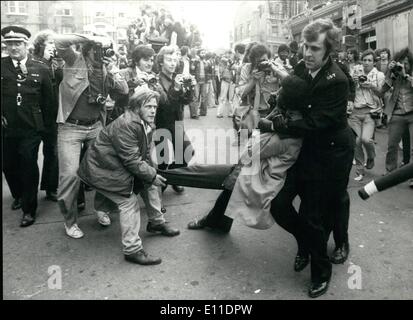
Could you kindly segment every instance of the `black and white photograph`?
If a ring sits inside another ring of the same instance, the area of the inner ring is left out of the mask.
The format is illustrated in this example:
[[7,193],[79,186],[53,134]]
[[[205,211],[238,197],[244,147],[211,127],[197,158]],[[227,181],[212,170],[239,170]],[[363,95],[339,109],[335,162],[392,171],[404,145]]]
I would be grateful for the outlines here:
[[305,0],[243,1],[239,0],[85,1],[1,1],[1,61],[3,300],[127,300],[152,302],[150,318],[244,318],[265,313],[260,301],[291,300],[412,300],[413,292],[413,0]]

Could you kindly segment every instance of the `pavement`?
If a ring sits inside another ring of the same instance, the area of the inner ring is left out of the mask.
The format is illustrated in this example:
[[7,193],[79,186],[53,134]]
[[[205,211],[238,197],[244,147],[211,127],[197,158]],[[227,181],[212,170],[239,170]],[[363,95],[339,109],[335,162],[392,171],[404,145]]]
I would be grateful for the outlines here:
[[[86,210],[81,214],[79,225],[85,234],[84,238],[76,240],[65,236],[62,217],[56,203],[44,200],[45,192],[39,192],[38,217],[35,224],[27,228],[19,228],[21,211],[10,211],[12,199],[3,176],[3,299],[31,299],[49,300],[64,299],[92,299],[185,300],[190,299],[225,300],[229,299],[242,300],[308,299],[307,290],[310,280],[310,267],[299,273],[293,272],[293,261],[297,250],[295,240],[277,225],[267,230],[250,229],[236,220],[230,233],[226,235],[205,230],[195,231],[186,229],[187,222],[208,212],[220,191],[188,188],[179,196],[170,187],[165,191],[163,200],[167,210],[165,218],[182,231],[178,237],[169,238],[146,233],[146,214],[143,208],[140,234],[146,251],[163,259],[159,266],[140,266],[125,262],[121,249],[119,215],[111,215],[112,225],[106,228],[99,225],[93,213],[93,191],[86,194]],[[377,148],[376,166],[368,174],[363,183],[355,182],[353,169],[349,186],[351,201],[351,211],[349,231],[351,251],[348,261],[341,265],[333,265],[333,274],[329,291],[319,299],[413,299],[413,190],[409,188],[407,182],[375,195],[366,201],[361,200],[357,194],[358,187],[384,173],[384,156],[387,138],[385,130],[376,132]],[[207,116],[193,121],[186,112],[185,125],[187,129],[206,129],[232,128],[231,118],[216,119],[216,109],[210,108]],[[198,155],[210,156],[212,149],[200,140],[193,141]],[[223,144],[218,147],[218,155],[225,152],[236,153],[236,148]],[[330,238],[329,251],[333,251],[334,243]],[[39,151],[39,166],[43,157]]]

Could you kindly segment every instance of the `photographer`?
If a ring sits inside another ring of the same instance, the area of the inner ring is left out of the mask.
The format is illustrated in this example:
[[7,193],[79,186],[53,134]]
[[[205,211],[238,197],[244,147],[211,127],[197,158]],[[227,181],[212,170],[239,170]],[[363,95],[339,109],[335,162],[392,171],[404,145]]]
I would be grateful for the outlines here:
[[[356,92],[353,109],[348,111],[351,112],[348,120],[350,126],[357,135],[355,151],[356,168],[356,176],[354,180],[358,181],[362,181],[364,177],[364,167],[371,170],[374,166],[375,150],[373,138],[375,130],[375,120],[381,116],[382,110],[382,103],[380,97],[380,91],[384,83],[385,77],[383,73],[378,71],[374,66],[375,60],[375,53],[370,49],[363,52],[362,57],[362,68],[353,71],[353,78],[356,83]],[[367,155],[366,165],[364,155],[363,146],[365,147]]]
[[409,48],[405,48],[399,52],[394,56],[394,60],[390,62],[389,67],[390,72],[387,76],[382,91],[383,94],[391,89],[393,89],[390,99],[387,102],[384,111],[388,118],[388,127],[389,131],[388,142],[388,149],[386,157],[386,171],[390,172],[396,169],[398,164],[398,145],[404,132],[408,129],[410,134],[410,141],[413,142],[413,79],[412,75],[413,67],[413,55]]
[[[192,101],[196,82],[193,76],[180,74],[174,75],[176,69],[178,64],[178,56],[174,47],[170,46],[165,46],[159,52],[157,58],[157,62],[161,71],[159,75],[159,85],[157,90],[160,94],[160,99],[155,121],[156,128],[162,132],[164,128],[170,132],[171,142],[168,136],[160,136],[161,140],[153,139],[159,148],[163,147],[165,153],[169,141],[174,148],[174,152],[180,152],[179,158],[183,160],[183,163],[174,163],[177,156],[175,153],[175,159],[170,163],[159,163],[159,169],[162,169],[186,166],[190,159],[185,159],[185,154],[189,154],[193,155],[193,151],[191,143],[185,134],[183,125],[184,113],[184,105],[188,104]],[[173,186],[174,190],[179,193],[183,192],[185,188],[178,186]],[[178,149],[175,145],[182,146],[182,150]],[[177,143],[176,138],[184,140]]]
[[[58,116],[57,114],[58,132],[59,182],[58,193],[58,203],[65,220],[66,234],[73,238],[80,238],[84,235],[77,225],[78,212],[76,208],[76,200],[79,190],[80,180],[76,173],[79,167],[80,152],[83,145],[87,147],[95,138],[104,125],[106,117],[106,97],[110,94],[112,99],[116,100],[119,95],[127,95],[128,91],[127,84],[120,76],[112,58],[114,52],[111,48],[109,38],[93,36],[89,38],[81,35],[72,34],[56,36],[55,43],[58,54],[65,62],[63,81],[60,84]],[[110,224],[109,217],[98,217],[99,222],[104,225]],[[82,44],[82,53],[73,50],[72,45]]]

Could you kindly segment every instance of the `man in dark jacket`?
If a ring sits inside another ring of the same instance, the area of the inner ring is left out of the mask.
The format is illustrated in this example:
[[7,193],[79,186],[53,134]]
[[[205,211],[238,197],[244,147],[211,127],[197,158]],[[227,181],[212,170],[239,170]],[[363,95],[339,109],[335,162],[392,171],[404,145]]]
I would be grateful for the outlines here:
[[[272,203],[271,212],[278,224],[297,238],[298,252],[295,261],[294,269],[298,272],[304,269],[311,259],[311,285],[309,289],[309,296],[314,298],[326,293],[331,277],[331,265],[327,252],[327,243],[334,219],[334,215],[349,211],[350,203],[347,188],[354,153],[355,137],[347,124],[346,113],[349,85],[347,77],[336,63],[331,60],[330,54],[338,40],[339,31],[329,19],[319,19],[305,27],[303,31],[305,71],[300,75],[311,85],[310,105],[302,120],[286,122],[288,124],[273,123],[267,120],[261,120],[260,129],[266,130],[270,124],[278,133],[286,132],[304,137],[301,153],[295,165],[289,170],[284,187]],[[301,199],[299,213],[293,208],[292,201],[298,194]],[[335,248],[348,253],[348,238],[343,248]],[[283,71],[274,66],[275,71],[282,77]]]
[[115,206],[119,209],[122,234],[123,252],[127,261],[144,265],[157,264],[161,263],[161,259],[149,256],[143,249],[141,240],[138,234],[140,227],[140,209],[136,193],[138,185],[143,187],[140,192],[147,208],[149,220],[146,231],[160,233],[167,236],[178,236],[179,231],[168,226],[161,211],[161,203],[157,186],[164,186],[165,179],[157,174],[151,163],[149,154],[154,120],[159,98],[159,94],[144,87],[139,87],[131,98],[128,108],[124,113],[101,131],[94,142],[87,151],[80,165],[78,173],[80,178],[89,185],[97,189],[94,206],[96,211],[111,212]]
[[53,90],[47,67],[44,63],[34,60],[28,54],[27,44],[31,33],[22,27],[10,26],[2,29],[1,33],[6,44],[9,56],[1,59],[1,89],[2,122],[3,170],[14,200],[12,209],[23,208],[23,217],[21,221],[21,227],[27,227],[34,223],[36,214],[39,177],[39,169],[37,163],[39,146],[42,138],[42,133],[53,125],[52,109],[50,95]]

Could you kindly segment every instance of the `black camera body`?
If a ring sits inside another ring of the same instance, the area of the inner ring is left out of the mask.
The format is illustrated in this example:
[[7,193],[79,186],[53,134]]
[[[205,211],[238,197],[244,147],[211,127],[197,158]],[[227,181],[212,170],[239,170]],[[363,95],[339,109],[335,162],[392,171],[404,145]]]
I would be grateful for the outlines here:
[[111,58],[112,57],[115,55],[115,52],[113,48],[113,44],[112,44],[109,46],[103,47],[102,44],[98,43],[95,43],[93,48],[94,54],[94,59],[97,61],[101,61],[105,57]]
[[105,105],[107,100],[102,94],[98,94],[98,95],[94,97],[95,96],[89,96],[88,99],[88,103],[90,104],[94,104]]
[[54,49],[53,52],[53,58],[58,59],[60,58],[58,54],[57,49]]
[[402,77],[406,79],[407,77],[407,75],[404,75],[403,72],[403,66],[399,61],[391,70],[392,73],[394,77]]
[[361,83],[363,83],[367,81],[367,76],[363,75],[361,75],[358,77],[358,81]]
[[272,71],[271,64],[269,61],[261,61],[257,66],[257,70],[261,72],[262,71],[266,73],[267,74],[271,74]]

